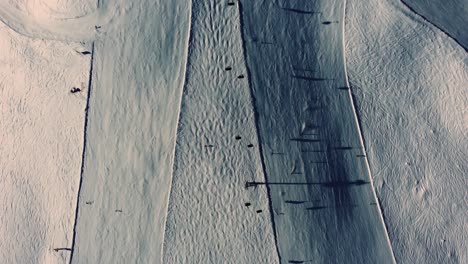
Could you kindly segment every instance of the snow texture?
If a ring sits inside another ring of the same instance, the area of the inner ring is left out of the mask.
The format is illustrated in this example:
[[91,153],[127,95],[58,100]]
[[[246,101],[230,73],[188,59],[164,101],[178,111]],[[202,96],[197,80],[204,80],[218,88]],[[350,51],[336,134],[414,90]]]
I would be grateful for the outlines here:
[[[55,252],[53,248],[70,248],[71,242],[80,170],[83,138],[84,109],[86,101],[90,56],[83,55],[75,51],[88,47],[77,44],[69,44],[53,41],[34,40],[19,35],[2,24],[0,28],[0,166],[0,263],[64,263],[68,258],[70,252],[64,251]],[[69,91],[74,87],[80,88],[81,92],[73,94]]]
[[74,0],[7,0],[10,7],[18,9],[24,12],[28,15],[40,19],[66,19],[84,16],[94,11],[96,7],[97,1],[95,0],[82,0],[78,1]]
[[[417,13],[423,17],[427,21],[433,24],[444,32],[449,36],[453,38],[468,52],[468,33],[467,29],[468,25],[468,1],[464,0],[453,0],[449,1],[437,0],[433,0],[429,1],[425,0],[402,0],[412,11]],[[407,12],[409,11],[400,6],[400,10]]]
[[250,92],[247,80],[238,76],[246,76],[240,27],[239,11],[237,6],[229,6],[223,2],[193,0],[191,35],[187,72],[178,131],[173,182],[166,227],[164,258],[164,263],[278,263],[271,221],[267,194],[265,189],[247,190],[244,185],[248,181],[265,181],[261,167],[255,123]]
[[92,85],[90,101],[82,186],[79,198],[76,235],[72,257],[72,263],[161,263],[164,226],[171,180],[176,131],[186,65],[190,6],[184,1],[138,1],[138,5],[132,8],[122,7],[127,11],[120,16],[122,26],[103,27],[104,33],[99,34],[95,44]]
[[[91,0],[0,0],[0,193],[0,263],[395,263],[467,263],[467,116],[468,54],[458,43],[466,43],[466,1],[405,1],[414,11],[398,0],[367,1],[349,0],[313,1]],[[71,94],[73,87],[81,90]]]
[[338,0],[318,3],[266,2],[247,2],[243,3],[244,33],[247,59],[258,118],[258,126],[268,183],[264,185],[257,184],[257,188],[269,187],[278,239],[278,246],[282,263],[307,261],[318,263],[394,263],[391,248],[375,197],[351,97],[349,92],[344,65],[343,43],[344,1]]
[[379,2],[350,0],[347,9],[346,33],[347,37],[347,66],[353,93],[356,99],[376,190],[380,201],[397,262],[402,263],[468,263],[466,246],[468,230],[467,215],[467,177],[468,173],[467,158],[468,143],[467,139],[468,55],[459,45],[435,27],[413,14],[403,5],[395,0],[388,0]]

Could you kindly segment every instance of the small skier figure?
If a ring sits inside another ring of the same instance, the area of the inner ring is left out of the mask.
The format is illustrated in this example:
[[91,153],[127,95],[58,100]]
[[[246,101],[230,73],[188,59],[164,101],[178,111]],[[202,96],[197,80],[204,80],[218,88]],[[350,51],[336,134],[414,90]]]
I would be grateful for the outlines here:
[[74,87],[69,91],[72,93],[76,93],[81,91],[81,89],[76,87]]

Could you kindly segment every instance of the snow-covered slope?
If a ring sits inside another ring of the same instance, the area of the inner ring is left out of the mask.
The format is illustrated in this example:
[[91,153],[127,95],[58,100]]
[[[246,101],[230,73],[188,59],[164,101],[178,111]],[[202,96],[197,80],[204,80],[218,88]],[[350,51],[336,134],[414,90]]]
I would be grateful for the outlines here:
[[[468,1],[464,0],[453,0],[449,1],[439,0],[402,0],[412,11],[416,12],[429,22],[438,27],[463,46],[466,51],[468,51]],[[396,3],[395,6],[400,10],[404,12],[408,12],[407,9]]]
[[247,61],[255,103],[262,153],[265,163],[265,172],[268,183],[253,183],[251,189],[269,187],[278,241],[278,247],[282,263],[394,263],[392,251],[374,194],[354,109],[349,92],[344,65],[343,42],[344,0],[320,2],[247,2],[243,3],[244,35]]
[[4,0],[4,2],[8,2],[8,4],[11,8],[15,8],[24,12],[29,16],[32,16],[38,19],[66,19],[84,16],[94,11],[95,11],[98,1],[96,0],[25,0]]
[[[394,263],[394,254],[398,263],[467,263],[467,120],[468,57],[465,51],[447,36],[405,7],[399,0],[367,1],[349,0],[345,17],[345,0],[319,1],[275,1],[97,0],[0,0],[0,51],[0,263],[250,263]],[[456,10],[463,15],[466,9],[451,5],[439,11],[431,3],[419,6],[460,30],[459,16],[448,17],[446,10]],[[364,149],[355,110],[359,115],[368,152]],[[353,106],[345,66],[348,70],[357,109]],[[82,186],[77,199],[82,157]],[[73,86],[82,88],[80,93],[70,94]],[[381,215],[381,204],[391,243]]]
[[468,263],[466,244],[468,240],[467,204],[468,146],[467,134],[468,80],[468,55],[461,47],[439,30],[412,13],[396,0],[376,1],[349,0],[346,24],[347,67],[354,95],[356,99],[376,190],[381,203],[397,262],[402,263]]
[[[186,1],[155,1],[149,0],[126,3],[132,7],[122,6],[127,11],[119,16],[121,26],[103,27],[95,43],[92,83],[86,138],[86,148],[81,191],[79,195],[78,214],[72,263],[160,263],[167,203],[172,175],[172,160],[174,152],[176,130],[185,71],[190,7]],[[104,6],[112,1],[101,1]]]
[[224,2],[192,0],[192,25],[187,72],[178,131],[173,182],[166,227],[164,250],[164,263],[278,263],[270,215],[268,200],[265,189],[245,190],[246,181],[265,181],[261,167],[255,123],[249,87],[246,78],[238,78],[247,74],[243,55],[239,13],[237,6],[229,6]]
[[[53,248],[68,248],[71,244],[74,216],[80,171],[83,137],[84,110],[86,101],[90,56],[78,54],[75,49],[82,50],[81,45],[31,39],[21,36],[0,23],[0,213],[0,263],[64,263],[68,258],[70,252],[64,251],[55,252]],[[70,93],[71,87],[78,87],[83,91],[75,94]]]

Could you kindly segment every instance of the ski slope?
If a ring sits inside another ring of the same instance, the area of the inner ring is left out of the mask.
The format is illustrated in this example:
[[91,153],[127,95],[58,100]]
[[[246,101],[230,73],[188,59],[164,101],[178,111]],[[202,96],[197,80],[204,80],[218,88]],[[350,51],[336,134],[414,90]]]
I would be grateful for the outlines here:
[[360,117],[376,191],[380,200],[396,259],[398,263],[467,263],[468,215],[467,185],[468,165],[467,115],[468,91],[468,55],[465,50],[445,34],[413,13],[397,0],[377,2],[350,0],[347,7],[346,38],[347,68]]
[[273,208],[280,255],[283,263],[294,261],[309,261],[315,263],[394,263],[393,254],[372,186],[372,182],[347,82],[343,49],[343,30],[345,0],[303,4],[266,2],[243,4],[244,34],[247,61],[255,103],[266,176],[268,184],[252,183],[258,188],[269,188]]
[[[122,26],[109,29],[95,42],[93,68],[86,135],[86,148],[84,159],[81,190],[79,194],[78,212],[71,263],[160,263],[169,188],[172,172],[172,162],[175,144],[176,129],[185,70],[190,6],[184,1],[140,1],[120,17]],[[105,6],[107,1],[102,1]]]
[[192,0],[192,21],[186,81],[182,101],[175,156],[171,195],[169,203],[164,244],[164,263],[278,263],[269,209],[268,197],[265,188],[252,191],[244,189],[246,181],[265,181],[261,167],[252,103],[248,81],[238,76],[246,76],[246,70],[242,47],[239,11],[237,6],[229,6],[224,2]]
[[[0,263],[396,263],[467,263],[466,246],[466,115],[467,53],[453,40],[397,0],[371,1],[211,1],[0,0],[0,124],[0,210]],[[454,2],[439,12],[432,3],[418,6],[456,31],[461,40],[466,37],[459,21],[464,9]],[[445,10],[458,10],[453,20]],[[83,90],[76,94],[69,93],[73,86]]]
[[[415,12],[423,18],[427,22],[432,24],[452,38],[463,47],[468,52],[468,33],[466,33],[466,28],[468,24],[468,16],[466,15],[468,12],[468,2],[463,0],[454,0],[449,2],[438,0],[429,1],[419,0],[407,1],[409,0],[401,0],[412,12]],[[407,9],[400,6],[400,10]],[[408,12],[409,10],[404,10]]]
[[[69,247],[71,243],[77,194],[79,181],[83,136],[84,111],[86,104],[87,85],[90,61],[90,56],[79,54],[78,50],[87,49],[88,45],[62,43],[57,41],[44,41],[19,35],[5,25],[0,24],[0,238],[0,263],[63,263],[68,260],[69,252],[65,251],[55,252],[55,248]],[[69,93],[72,87],[80,87],[82,92],[74,94]]]

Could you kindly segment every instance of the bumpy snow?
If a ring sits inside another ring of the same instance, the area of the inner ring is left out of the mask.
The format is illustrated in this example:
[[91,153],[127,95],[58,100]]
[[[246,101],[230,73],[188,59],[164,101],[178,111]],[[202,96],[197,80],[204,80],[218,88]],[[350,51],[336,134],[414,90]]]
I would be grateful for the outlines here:
[[[278,263],[269,209],[268,197],[265,189],[247,190],[244,185],[248,181],[265,181],[261,164],[252,103],[243,54],[239,12],[237,7],[227,8],[226,4],[194,0],[192,12],[192,26],[186,80],[182,102],[175,155],[172,189],[166,226],[163,263]],[[242,74],[246,78],[239,78]]]

